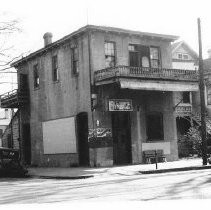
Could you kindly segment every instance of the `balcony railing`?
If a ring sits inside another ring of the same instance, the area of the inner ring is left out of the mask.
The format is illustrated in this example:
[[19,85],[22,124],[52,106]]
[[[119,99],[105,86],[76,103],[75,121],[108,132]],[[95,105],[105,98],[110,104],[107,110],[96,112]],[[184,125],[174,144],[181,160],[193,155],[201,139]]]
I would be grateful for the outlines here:
[[160,68],[154,68],[138,67],[122,66],[118,66],[116,67],[108,68],[96,71],[95,74],[95,81],[98,82],[109,79],[117,77],[139,78],[146,79],[154,79],[171,80],[192,81],[198,81],[198,75],[197,71],[193,70],[172,69]]
[[1,95],[0,98],[0,107],[3,108],[17,108],[24,105],[28,103],[29,99],[28,95],[28,91],[24,90],[18,90],[16,89]]

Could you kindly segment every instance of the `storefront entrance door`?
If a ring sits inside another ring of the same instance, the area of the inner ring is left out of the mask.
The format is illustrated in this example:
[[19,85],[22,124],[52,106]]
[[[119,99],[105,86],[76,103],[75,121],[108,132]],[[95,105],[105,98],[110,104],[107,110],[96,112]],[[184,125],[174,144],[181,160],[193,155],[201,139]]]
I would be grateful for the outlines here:
[[116,112],[112,114],[112,122],[113,142],[113,146],[114,164],[117,165],[127,164],[131,163],[131,132],[130,117],[129,112]]

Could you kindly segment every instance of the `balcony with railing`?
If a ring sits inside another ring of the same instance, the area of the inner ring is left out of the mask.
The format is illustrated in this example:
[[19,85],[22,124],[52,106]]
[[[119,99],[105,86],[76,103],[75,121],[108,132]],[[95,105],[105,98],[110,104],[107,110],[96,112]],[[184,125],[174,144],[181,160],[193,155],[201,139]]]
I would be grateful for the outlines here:
[[193,70],[174,69],[158,68],[135,67],[128,66],[115,66],[117,67],[108,68],[96,71],[94,74],[95,81],[96,85],[98,85],[102,84],[107,81],[115,81],[115,79],[122,78],[140,79],[145,80],[145,79],[156,80],[180,81],[197,82],[198,82],[198,76],[197,71]]
[[9,92],[5,93],[1,95],[0,96],[0,107],[3,108],[19,108],[19,107],[24,105],[28,103],[29,99],[28,92],[27,90],[20,90],[16,89]]

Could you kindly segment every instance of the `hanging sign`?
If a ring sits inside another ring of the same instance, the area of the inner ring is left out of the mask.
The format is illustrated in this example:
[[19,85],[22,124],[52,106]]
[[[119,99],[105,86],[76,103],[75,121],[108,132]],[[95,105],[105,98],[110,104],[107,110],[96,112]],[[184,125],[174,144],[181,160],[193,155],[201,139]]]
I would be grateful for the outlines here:
[[190,115],[192,111],[192,107],[190,106],[177,106],[175,112],[176,110],[176,114],[179,115]]
[[132,100],[130,99],[109,99],[109,104],[108,102],[109,107],[109,111],[133,111]]

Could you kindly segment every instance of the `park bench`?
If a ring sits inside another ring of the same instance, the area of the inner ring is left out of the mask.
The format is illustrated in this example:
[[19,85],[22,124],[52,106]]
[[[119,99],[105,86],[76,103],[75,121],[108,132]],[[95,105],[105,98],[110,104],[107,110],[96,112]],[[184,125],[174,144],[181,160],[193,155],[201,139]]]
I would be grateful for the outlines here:
[[147,151],[143,151],[143,158],[145,163],[148,164],[159,162],[166,162],[166,158],[164,154],[163,155],[163,150],[145,150]]

